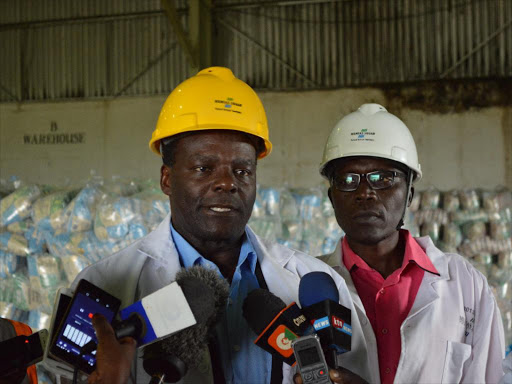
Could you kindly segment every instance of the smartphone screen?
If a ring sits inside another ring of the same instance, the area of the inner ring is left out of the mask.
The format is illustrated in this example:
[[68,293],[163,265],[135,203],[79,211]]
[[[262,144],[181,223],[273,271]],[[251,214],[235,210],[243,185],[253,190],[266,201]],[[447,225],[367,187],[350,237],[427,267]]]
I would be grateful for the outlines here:
[[95,357],[96,351],[84,355],[80,355],[80,351],[83,346],[93,339],[97,344],[97,340],[92,323],[92,318],[95,313],[103,314],[110,323],[118,311],[121,301],[85,280],[81,280],[78,285],[68,310],[57,332],[53,343],[51,352],[57,357],[79,368],[86,373],[90,373],[95,369],[96,359]]

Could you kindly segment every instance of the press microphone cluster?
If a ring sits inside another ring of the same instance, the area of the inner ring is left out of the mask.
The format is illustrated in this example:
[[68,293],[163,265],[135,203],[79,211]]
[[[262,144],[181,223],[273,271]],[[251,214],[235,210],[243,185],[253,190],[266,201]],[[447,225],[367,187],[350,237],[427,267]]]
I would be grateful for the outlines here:
[[331,276],[324,272],[312,272],[303,276],[299,285],[299,300],[302,310],[294,302],[287,306],[279,297],[264,289],[257,289],[250,292],[244,302],[243,309],[243,315],[250,327],[258,336],[254,343],[281,360],[292,366],[296,363],[291,344],[295,339],[315,333],[319,336],[329,367],[336,367],[336,355],[351,350],[351,310],[339,304],[339,292]]

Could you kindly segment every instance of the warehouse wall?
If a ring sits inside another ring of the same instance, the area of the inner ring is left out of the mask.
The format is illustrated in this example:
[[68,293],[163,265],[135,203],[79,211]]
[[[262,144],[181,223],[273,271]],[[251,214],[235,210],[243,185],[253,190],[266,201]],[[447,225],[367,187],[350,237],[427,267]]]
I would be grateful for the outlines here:
[[[400,116],[409,127],[417,143],[424,176],[419,188],[433,185],[443,190],[454,188],[475,187],[489,188],[501,185],[512,187],[512,107],[498,106],[448,112],[407,108],[389,99],[389,94],[380,89],[362,88],[294,93],[261,92],[260,95],[267,111],[274,151],[259,164],[259,183],[277,186],[285,182],[294,187],[310,187],[322,182],[317,170],[325,141],[331,129],[341,116],[355,109],[363,102],[376,102],[381,103]],[[165,96],[117,99],[106,101],[6,104],[0,104],[0,178],[7,178],[14,175],[31,182],[58,184],[84,182],[93,169],[97,174],[107,177],[114,175],[133,177],[158,178],[160,161],[148,149],[147,144]]]

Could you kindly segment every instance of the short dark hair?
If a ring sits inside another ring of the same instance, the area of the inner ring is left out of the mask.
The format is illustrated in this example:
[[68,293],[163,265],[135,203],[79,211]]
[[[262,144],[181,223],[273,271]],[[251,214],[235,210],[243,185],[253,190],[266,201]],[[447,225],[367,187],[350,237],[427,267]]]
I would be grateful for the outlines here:
[[[190,132],[185,132],[169,137],[160,140],[160,151],[162,156],[163,164],[167,165],[168,167],[172,167],[175,163],[175,153],[176,143],[181,139],[185,137],[200,133],[205,131],[188,131]],[[256,157],[263,153],[266,149],[264,140],[256,136],[239,131],[232,131],[235,132],[239,132],[245,134],[249,139],[255,148],[256,150]]]

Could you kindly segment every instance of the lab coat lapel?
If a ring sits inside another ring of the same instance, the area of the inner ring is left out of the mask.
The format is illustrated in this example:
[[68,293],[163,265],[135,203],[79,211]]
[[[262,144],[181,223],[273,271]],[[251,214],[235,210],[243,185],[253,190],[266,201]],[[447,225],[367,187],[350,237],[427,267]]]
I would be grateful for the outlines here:
[[181,268],[178,254],[170,232],[170,213],[158,226],[155,230],[150,233],[141,243],[138,249],[138,252],[148,257],[141,274],[140,283],[138,287],[138,293],[140,297],[144,297],[169,284],[175,280],[175,275]]
[[437,249],[429,238],[419,238],[415,239],[422,248],[423,248],[427,255],[431,260],[439,274],[438,275],[425,271],[422,282],[413,305],[409,313],[408,318],[412,317],[439,299],[439,295],[435,287],[435,284],[440,281],[449,280],[448,263],[446,257]]

